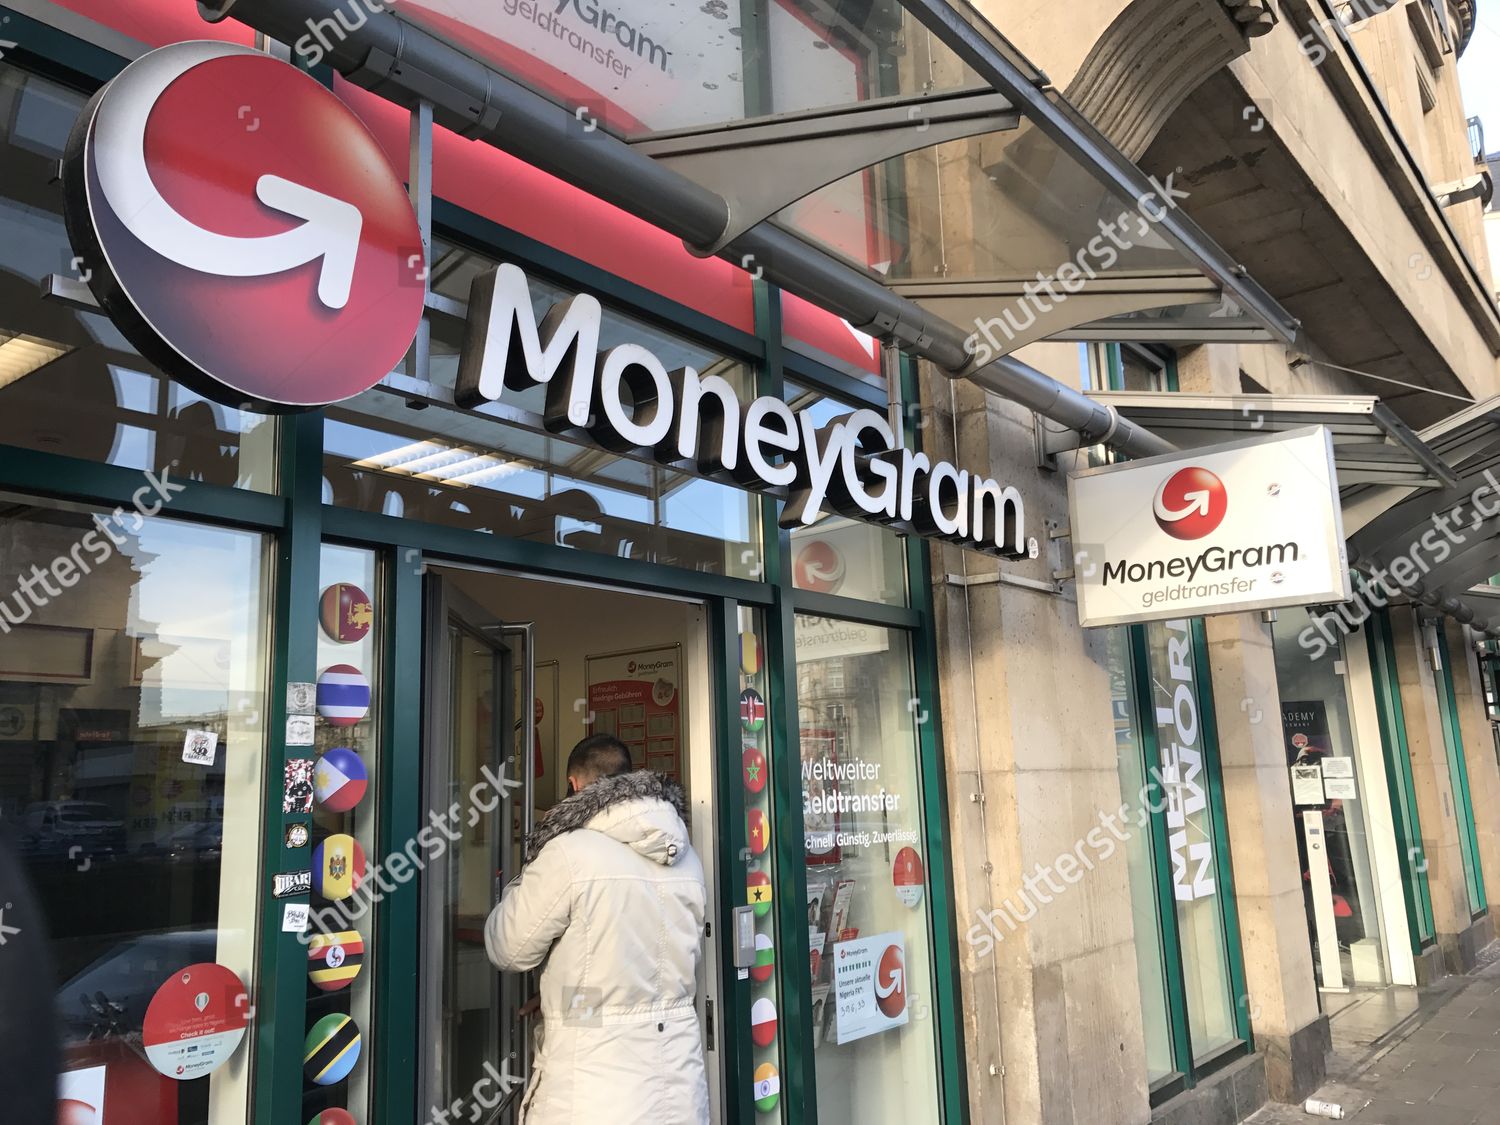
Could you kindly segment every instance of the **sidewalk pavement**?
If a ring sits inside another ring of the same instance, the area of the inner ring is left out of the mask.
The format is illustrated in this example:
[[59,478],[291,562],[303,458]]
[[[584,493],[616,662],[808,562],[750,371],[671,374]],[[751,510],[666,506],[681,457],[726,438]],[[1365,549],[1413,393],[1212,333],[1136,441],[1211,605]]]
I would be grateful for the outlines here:
[[[1480,967],[1466,977],[1446,978],[1419,995],[1409,990],[1373,994],[1379,1004],[1404,1004],[1411,1009],[1394,1027],[1374,1033],[1377,1023],[1364,1019],[1355,1004],[1332,1019],[1334,1050],[1329,1067],[1329,1081],[1314,1097],[1344,1106],[1346,1118],[1360,1125],[1500,1125],[1500,947],[1499,943],[1483,953]],[[1321,1119],[1306,1114],[1301,1107],[1272,1104],[1250,1117],[1246,1125],[1311,1125]]]

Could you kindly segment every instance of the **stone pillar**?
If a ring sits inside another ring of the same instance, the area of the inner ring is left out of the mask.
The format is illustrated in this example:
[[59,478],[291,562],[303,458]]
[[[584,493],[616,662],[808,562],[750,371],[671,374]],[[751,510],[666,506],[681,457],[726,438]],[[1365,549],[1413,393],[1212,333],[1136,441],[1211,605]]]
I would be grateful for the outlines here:
[[1437,942],[1442,950],[1445,964],[1450,972],[1466,971],[1462,950],[1471,924],[1450,773],[1437,694],[1438,688],[1423,627],[1409,606],[1391,609],[1391,624],[1412,775],[1421,825],[1423,856],[1425,860]]
[[1255,614],[1239,614],[1205,618],[1219,736],[1219,750],[1246,980],[1248,1006],[1257,1049],[1265,1055],[1268,1094],[1277,1101],[1301,1102],[1323,1082],[1330,1039],[1327,1019],[1319,1010],[1296,839],[1296,820],[1292,804],[1280,718],[1281,712],[1271,631]]

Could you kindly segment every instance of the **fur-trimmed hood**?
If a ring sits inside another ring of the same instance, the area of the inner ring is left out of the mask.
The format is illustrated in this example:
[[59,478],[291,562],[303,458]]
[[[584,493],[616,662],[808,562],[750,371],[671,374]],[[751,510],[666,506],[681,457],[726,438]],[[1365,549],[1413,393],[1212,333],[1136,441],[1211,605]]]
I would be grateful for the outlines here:
[[551,808],[526,840],[525,859],[530,864],[550,840],[584,827],[607,834],[663,866],[674,864],[688,845],[686,800],[681,786],[653,772],[642,770],[597,780]]

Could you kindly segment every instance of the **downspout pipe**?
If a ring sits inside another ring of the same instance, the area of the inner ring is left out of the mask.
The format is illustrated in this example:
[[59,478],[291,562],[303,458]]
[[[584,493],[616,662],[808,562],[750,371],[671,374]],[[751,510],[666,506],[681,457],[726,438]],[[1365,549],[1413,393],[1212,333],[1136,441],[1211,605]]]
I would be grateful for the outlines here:
[[[470,139],[481,139],[682,239],[689,247],[713,245],[729,220],[729,206],[721,196],[679,175],[602,129],[587,129],[579,117],[392,12],[383,0],[199,0],[199,13],[211,23],[232,17],[307,57],[317,54],[347,79],[407,108],[429,101],[436,123]],[[1009,356],[972,371],[966,332],[781,228],[763,222],[721,250],[718,256],[848,320],[856,327],[930,361],[951,376],[959,372],[977,384],[1082,435],[1084,445],[1102,442],[1135,458],[1173,452],[1174,446],[1078,391]]]

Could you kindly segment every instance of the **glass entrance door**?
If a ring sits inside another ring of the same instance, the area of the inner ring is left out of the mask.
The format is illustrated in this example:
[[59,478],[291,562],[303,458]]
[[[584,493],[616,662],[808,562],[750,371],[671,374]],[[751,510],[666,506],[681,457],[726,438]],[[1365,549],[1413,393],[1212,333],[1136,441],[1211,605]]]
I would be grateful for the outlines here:
[[437,575],[428,576],[425,611],[426,716],[424,746],[424,807],[432,833],[424,848],[430,859],[423,877],[421,979],[422,1111],[447,1110],[458,1120],[514,1125],[530,1063],[528,1018],[522,1011],[531,993],[531,978],[497,973],[486,956],[482,929],[503,885],[520,871],[523,838],[531,827],[535,778],[533,756],[517,735],[524,721],[516,700],[534,698],[534,660],[531,625],[501,623]]

